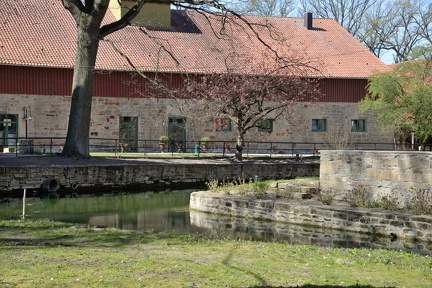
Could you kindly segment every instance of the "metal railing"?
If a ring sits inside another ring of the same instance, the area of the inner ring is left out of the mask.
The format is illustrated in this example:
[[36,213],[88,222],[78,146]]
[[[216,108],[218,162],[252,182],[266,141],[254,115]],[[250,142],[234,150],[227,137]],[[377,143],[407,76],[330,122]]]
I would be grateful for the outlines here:
[[[166,143],[161,143],[157,140],[145,139],[132,140],[124,139],[96,138],[90,138],[89,149],[91,153],[104,153],[116,155],[144,157],[157,156],[182,155],[211,156],[228,157],[234,155],[236,148],[236,141],[211,141],[204,143],[195,140],[187,141],[175,141],[171,140]],[[243,150],[244,157],[252,156],[261,156],[272,157],[279,156],[318,155],[320,150],[338,149],[357,150],[377,150],[386,151],[399,150],[419,150],[417,145],[398,145],[394,143],[370,143],[364,142],[352,143],[343,147],[337,144],[316,142],[312,143],[304,142],[292,142],[286,141],[274,142],[266,142],[246,141]],[[0,139],[0,152],[9,153],[13,153],[17,155],[36,154],[47,154],[51,155],[61,153],[66,139],[65,137],[16,137],[14,138],[6,138]],[[432,144],[424,146],[426,151],[431,151]]]

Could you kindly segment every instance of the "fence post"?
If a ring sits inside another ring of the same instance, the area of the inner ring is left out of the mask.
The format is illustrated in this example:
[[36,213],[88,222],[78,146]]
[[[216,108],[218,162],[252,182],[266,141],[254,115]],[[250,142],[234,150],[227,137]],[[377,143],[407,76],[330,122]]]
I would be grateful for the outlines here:
[[251,142],[247,142],[247,157],[249,157],[249,143]]
[[146,147],[147,143],[146,145],[147,141],[148,140],[144,140],[143,152],[143,156],[146,156]]
[[273,147],[272,146],[272,142],[270,142],[270,159],[272,157],[272,153]]
[[16,137],[15,144],[15,152],[17,158],[18,156],[18,143],[19,139],[17,138]]

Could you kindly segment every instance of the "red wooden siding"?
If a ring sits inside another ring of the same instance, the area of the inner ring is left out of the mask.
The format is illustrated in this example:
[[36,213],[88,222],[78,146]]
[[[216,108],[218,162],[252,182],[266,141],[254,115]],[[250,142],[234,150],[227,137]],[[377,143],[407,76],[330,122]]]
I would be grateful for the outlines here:
[[365,97],[366,91],[367,79],[343,79],[333,78],[331,79],[324,79],[320,80],[319,84],[319,88],[322,95],[320,100],[319,98],[319,102],[343,102],[356,103]]
[[[0,94],[7,94],[51,95],[71,95],[72,80],[73,70],[66,68],[43,68],[20,66],[12,66],[0,65]],[[94,96],[99,97],[149,98],[158,95],[161,97],[169,97],[164,89],[153,88],[145,78],[133,72],[119,71],[97,71],[94,80]],[[365,95],[366,79],[321,79],[319,88],[323,96],[317,101],[322,102],[348,102],[355,103],[362,99]],[[156,75],[169,87],[174,88],[180,87],[183,82],[182,74],[159,74]],[[156,73],[146,73],[146,76],[154,79]]]
[[71,95],[71,87],[73,71],[72,69],[62,69],[42,68],[18,66],[10,66],[0,65],[0,93],[7,94],[20,94],[43,95]]
[[176,89],[183,83],[183,78],[181,74],[144,73],[150,80],[147,79],[135,72],[123,72],[115,71],[109,72],[103,71],[99,71],[95,73],[94,84],[94,96],[99,97],[114,97],[137,98],[146,98],[158,96],[161,97],[168,97],[166,89],[158,88],[153,86],[151,81],[157,76],[161,82],[165,83],[167,88]]

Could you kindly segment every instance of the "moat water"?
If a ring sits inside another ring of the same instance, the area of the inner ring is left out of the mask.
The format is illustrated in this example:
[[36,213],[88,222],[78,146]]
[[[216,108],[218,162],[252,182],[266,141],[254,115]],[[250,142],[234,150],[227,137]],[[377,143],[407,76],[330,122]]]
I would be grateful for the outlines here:
[[[151,230],[159,232],[167,231],[177,233],[201,234],[216,238],[228,237],[235,239],[258,241],[283,242],[294,244],[344,247],[348,248],[359,247],[394,249],[424,254],[432,254],[431,244],[401,242],[396,239],[386,238],[376,239],[369,235],[356,235],[356,234],[316,227],[306,227],[297,225],[223,216],[189,210],[189,201],[192,190],[183,190],[179,191],[154,192],[123,194],[110,194],[102,196],[83,195],[79,196],[73,194],[62,198],[44,199],[37,197],[26,197],[25,214],[28,219],[49,219],[57,221],[69,222],[86,224],[97,227],[105,227],[123,229],[130,229],[146,231]],[[12,199],[0,204],[0,218],[22,218],[23,208],[23,202],[19,199]]]

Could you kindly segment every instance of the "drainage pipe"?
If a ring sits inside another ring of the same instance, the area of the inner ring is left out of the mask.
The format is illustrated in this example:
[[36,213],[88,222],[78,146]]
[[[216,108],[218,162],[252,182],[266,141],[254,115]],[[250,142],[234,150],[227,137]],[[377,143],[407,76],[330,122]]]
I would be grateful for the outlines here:
[[42,192],[49,192],[47,193],[53,192],[57,192],[57,191],[59,187],[59,183],[56,179],[52,178],[47,178],[42,182],[41,187]]

